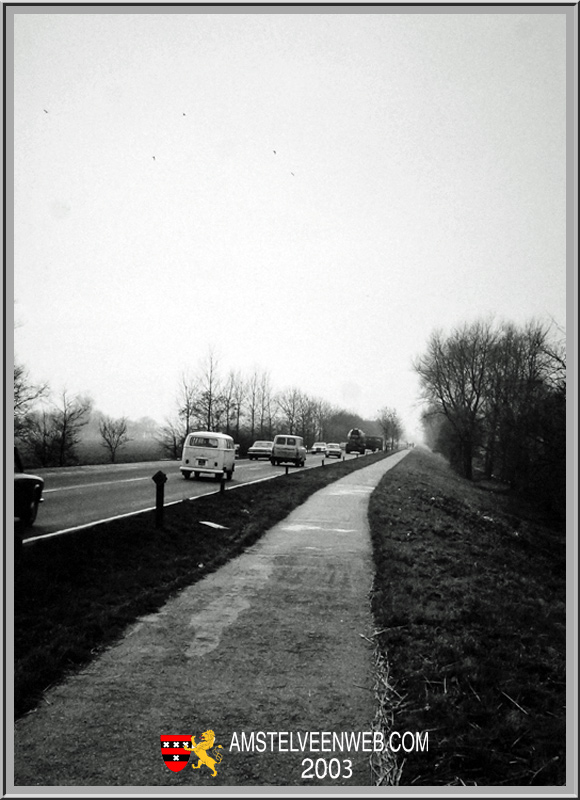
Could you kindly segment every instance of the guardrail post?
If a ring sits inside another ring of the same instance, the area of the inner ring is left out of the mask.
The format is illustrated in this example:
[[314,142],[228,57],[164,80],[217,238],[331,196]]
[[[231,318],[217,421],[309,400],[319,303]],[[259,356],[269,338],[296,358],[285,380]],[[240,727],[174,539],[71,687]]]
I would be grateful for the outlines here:
[[220,485],[220,492],[222,495],[225,491],[226,474],[224,470],[221,476]]
[[157,528],[161,528],[163,525],[164,509],[164,485],[167,480],[166,474],[159,470],[152,478],[156,485],[156,505],[155,524]]
[[288,475],[289,467],[287,463],[285,466],[285,474]]

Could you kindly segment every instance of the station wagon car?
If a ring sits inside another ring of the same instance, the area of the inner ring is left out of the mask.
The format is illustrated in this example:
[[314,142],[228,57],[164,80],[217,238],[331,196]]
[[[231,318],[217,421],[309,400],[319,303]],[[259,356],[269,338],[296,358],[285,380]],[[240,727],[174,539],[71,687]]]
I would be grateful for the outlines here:
[[276,435],[274,440],[271,458],[270,458],[272,465],[277,465],[286,462],[291,462],[298,466],[303,467],[305,463],[306,453],[306,448],[303,443],[303,438],[299,436],[282,434],[284,435]]

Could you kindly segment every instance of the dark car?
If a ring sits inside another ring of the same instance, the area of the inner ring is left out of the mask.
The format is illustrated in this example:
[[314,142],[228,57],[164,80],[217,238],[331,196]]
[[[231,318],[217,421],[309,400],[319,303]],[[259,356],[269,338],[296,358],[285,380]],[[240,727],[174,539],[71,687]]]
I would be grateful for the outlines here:
[[14,471],[14,517],[19,519],[24,526],[32,526],[36,519],[39,505],[43,500],[44,478],[25,472],[22,463],[19,453],[15,446],[14,451],[15,462]]

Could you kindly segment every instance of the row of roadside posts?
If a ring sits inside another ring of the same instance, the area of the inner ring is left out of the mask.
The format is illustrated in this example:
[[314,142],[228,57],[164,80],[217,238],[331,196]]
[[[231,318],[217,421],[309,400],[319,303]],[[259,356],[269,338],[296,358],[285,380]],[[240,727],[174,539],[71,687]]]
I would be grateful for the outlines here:
[[[164,519],[164,487],[167,480],[167,475],[160,470],[151,477],[156,486],[155,524],[156,528],[162,528]],[[226,474],[223,472],[220,483],[220,493],[225,493]],[[288,475],[289,468],[287,464],[285,466],[285,474]],[[324,457],[322,460],[322,467],[326,466]],[[344,454],[341,461],[345,460]]]

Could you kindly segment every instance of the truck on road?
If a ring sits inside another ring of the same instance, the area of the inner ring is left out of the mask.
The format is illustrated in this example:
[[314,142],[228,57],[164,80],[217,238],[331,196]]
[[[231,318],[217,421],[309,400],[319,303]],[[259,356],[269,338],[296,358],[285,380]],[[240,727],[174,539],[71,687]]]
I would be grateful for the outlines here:
[[358,428],[354,428],[349,431],[345,448],[345,453],[348,454],[354,452],[364,455],[366,447],[366,438],[364,432]]

